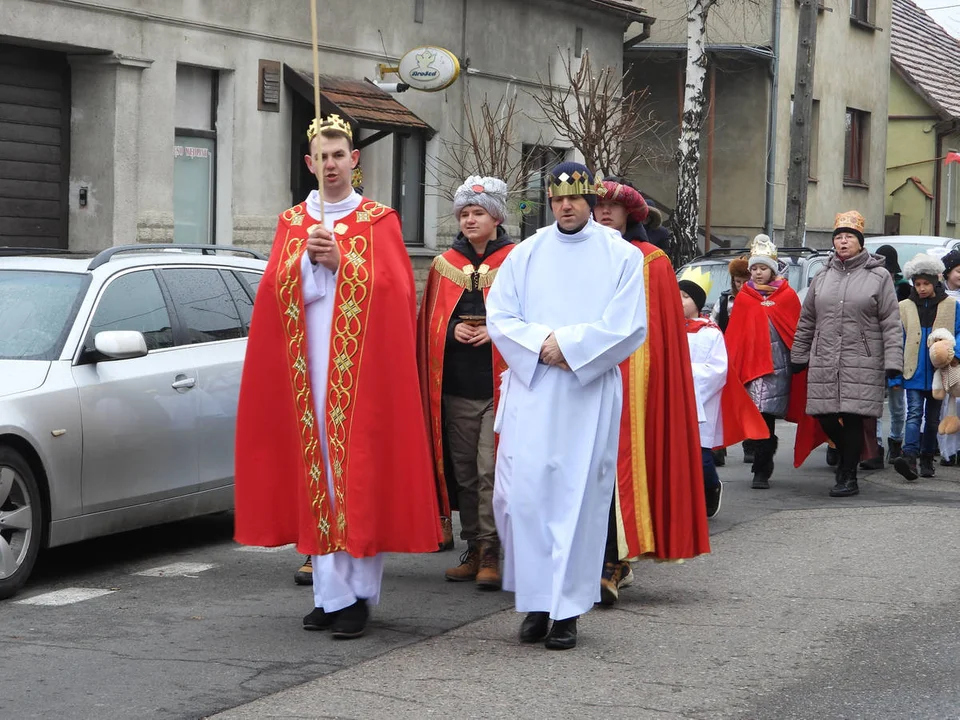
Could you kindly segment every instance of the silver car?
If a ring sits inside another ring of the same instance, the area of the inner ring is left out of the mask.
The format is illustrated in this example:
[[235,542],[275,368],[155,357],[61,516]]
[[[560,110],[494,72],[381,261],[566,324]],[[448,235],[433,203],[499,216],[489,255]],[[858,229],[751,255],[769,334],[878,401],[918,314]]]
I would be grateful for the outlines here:
[[233,508],[234,431],[240,380],[255,292],[266,264],[262,257],[250,251],[212,246],[164,246],[126,246],[108,249],[91,259],[22,255],[0,247],[0,599],[13,595],[28,579],[40,549]]

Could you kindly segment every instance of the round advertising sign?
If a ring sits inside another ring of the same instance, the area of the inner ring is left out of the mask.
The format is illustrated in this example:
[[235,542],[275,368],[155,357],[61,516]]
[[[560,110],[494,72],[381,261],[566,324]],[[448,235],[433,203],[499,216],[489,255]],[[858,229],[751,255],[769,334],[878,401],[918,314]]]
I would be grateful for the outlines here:
[[434,47],[420,47],[409,51],[400,60],[397,72],[402,81],[413,89],[430,92],[440,91],[452,85],[460,75],[460,64],[455,55],[446,49]]

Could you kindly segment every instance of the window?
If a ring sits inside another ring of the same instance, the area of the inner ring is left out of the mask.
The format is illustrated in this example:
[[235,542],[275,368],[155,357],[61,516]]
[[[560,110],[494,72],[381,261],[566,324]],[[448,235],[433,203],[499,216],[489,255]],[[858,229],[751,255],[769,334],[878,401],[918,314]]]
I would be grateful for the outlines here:
[[820,129],[820,101],[815,98],[812,102],[812,108],[810,124],[809,149],[809,161],[808,176],[810,180],[816,180],[818,176],[819,131]]
[[866,170],[866,152],[869,145],[869,113],[853,109],[847,108],[845,120],[844,182],[848,184],[865,184]]
[[394,143],[394,156],[393,201],[401,219],[404,241],[407,245],[422,246],[424,233],[425,140],[421,133],[405,135],[395,134]]
[[218,92],[217,74],[211,70],[178,64],[176,75],[176,90],[174,160],[174,239],[176,243],[193,244],[213,243],[215,228],[216,162],[217,145],[216,138],[216,100]]
[[260,282],[262,278],[262,274],[254,272],[240,272],[239,275],[243,281],[245,281],[251,292],[251,294],[255,299]]
[[544,146],[523,144],[522,148],[523,158],[523,170],[528,178],[524,192],[524,203],[521,227],[521,240],[533,235],[538,229],[547,225],[552,219],[546,192],[546,178],[550,169],[564,160],[564,150]]
[[78,307],[83,298],[88,279],[83,275],[70,273],[17,270],[0,270],[0,360],[54,360],[59,356],[67,335],[73,326],[73,321]]
[[167,269],[160,272],[169,290],[185,336],[182,344],[196,344],[240,338],[244,335],[237,307],[220,273],[214,269]]
[[137,331],[143,334],[148,350],[174,347],[174,341],[171,323],[166,304],[153,270],[146,270],[126,274],[112,281],[106,288],[99,300],[84,346],[84,350],[93,350],[96,333],[104,331]]
[[239,311],[244,333],[244,335],[248,335],[253,308],[253,301],[248,291],[234,273],[227,271],[222,271],[221,275],[226,283],[231,296]]
[[851,19],[859,22],[873,24],[873,9],[871,0],[850,0],[850,15]]
[[[960,204],[960,163],[956,162],[951,162],[946,165],[945,220],[948,224],[956,224],[958,215],[958,204]],[[955,148],[946,152],[958,152]]]

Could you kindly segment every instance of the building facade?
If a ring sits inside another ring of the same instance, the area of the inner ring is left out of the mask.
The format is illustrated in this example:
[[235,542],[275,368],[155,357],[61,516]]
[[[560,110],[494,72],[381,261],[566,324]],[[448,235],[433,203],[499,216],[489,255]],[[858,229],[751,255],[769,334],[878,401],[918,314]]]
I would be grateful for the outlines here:
[[[0,217],[0,245],[60,247],[85,251],[134,242],[218,243],[268,249],[279,212],[302,199],[315,182],[303,166],[306,127],[314,112],[309,0],[278,0],[268,3],[137,0],[5,0],[0,9]],[[562,155],[570,149],[532,118],[535,106],[528,94],[543,76],[559,77],[561,52],[574,57],[589,47],[595,62],[622,68],[622,37],[627,24],[643,17],[639,8],[621,0],[359,0],[329,0],[319,4],[322,110],[342,112],[352,120],[361,155],[364,194],[400,210],[411,255],[422,269],[436,251],[450,244],[455,227],[440,179],[427,170],[465,126],[465,99],[517,97],[517,146],[533,153],[549,147]],[[393,67],[407,50],[428,45],[450,49],[464,67],[459,80],[443,92],[389,92],[373,84],[379,63]]]
[[[705,122],[701,148],[701,223],[719,245],[742,246],[771,224],[776,237],[782,237],[786,207],[786,188],[800,8],[794,0],[732,0],[714,6],[708,21],[707,46],[709,61],[706,95],[714,116]],[[813,88],[814,99],[806,221],[808,246],[828,246],[835,213],[856,208],[866,217],[868,234],[883,232],[887,99],[891,0],[825,0],[819,13]],[[668,145],[674,143],[679,131],[685,57],[686,20],[682,4],[669,0],[651,0],[645,4],[650,15],[656,17],[650,36],[627,50],[626,63],[631,66],[633,88],[649,87],[654,110],[669,129]],[[676,174],[671,167],[666,172],[644,171],[636,174],[639,187],[671,208],[676,198]],[[776,86],[774,134],[770,116],[775,78]],[[767,152],[774,152],[773,172],[768,172]]]

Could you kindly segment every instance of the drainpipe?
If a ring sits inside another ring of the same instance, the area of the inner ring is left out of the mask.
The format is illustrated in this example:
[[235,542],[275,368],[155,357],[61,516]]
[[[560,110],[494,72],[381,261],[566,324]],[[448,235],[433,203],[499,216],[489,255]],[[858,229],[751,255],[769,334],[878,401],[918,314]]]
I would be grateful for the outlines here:
[[776,0],[772,4],[772,48],[771,71],[772,75],[771,94],[768,117],[766,178],[765,195],[765,209],[764,226],[766,234],[774,239],[773,217],[776,170],[777,120],[779,81],[780,44],[781,3]]
[[935,142],[934,194],[934,222],[932,235],[936,236],[940,236],[941,206],[942,192],[943,142],[944,138],[951,132],[950,127],[945,129],[936,131]]

